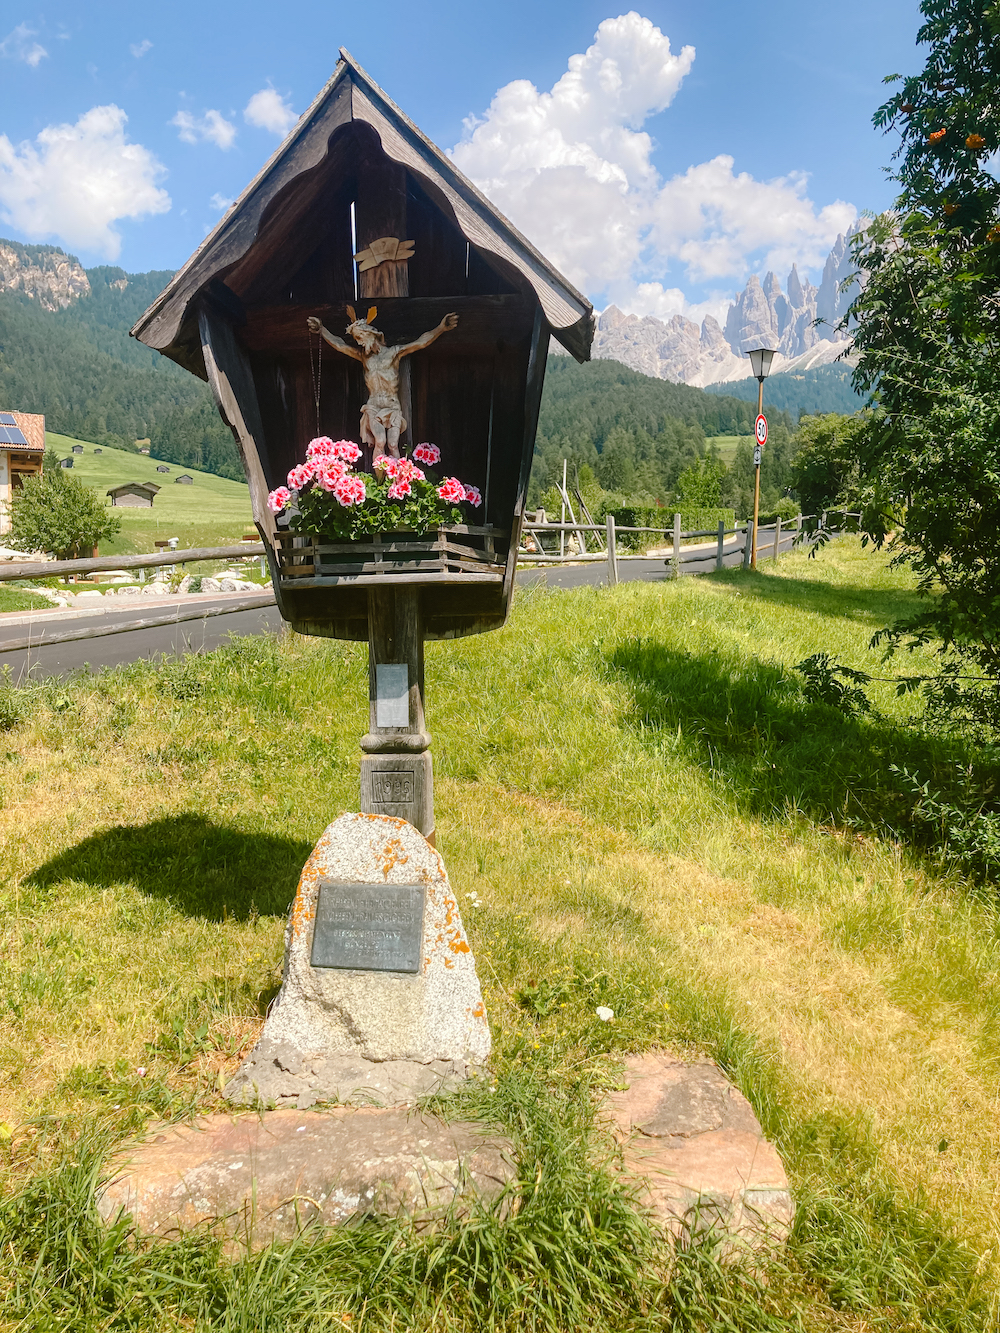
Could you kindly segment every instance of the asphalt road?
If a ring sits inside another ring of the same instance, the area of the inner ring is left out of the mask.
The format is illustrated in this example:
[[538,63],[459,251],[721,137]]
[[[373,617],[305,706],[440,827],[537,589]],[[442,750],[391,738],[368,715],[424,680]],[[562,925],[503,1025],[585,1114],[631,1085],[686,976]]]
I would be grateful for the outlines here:
[[[281,618],[274,606],[172,625],[160,626],[67,643],[46,645],[45,636],[124,623],[144,615],[167,614],[172,607],[155,604],[160,599],[143,599],[142,606],[126,605],[122,610],[68,618],[44,612],[32,625],[0,623],[0,670],[8,665],[14,683],[54,676],[65,676],[89,666],[94,671],[142,658],[173,657],[189,652],[210,651],[227,641],[230,635],[250,635],[280,628]],[[29,636],[39,635],[37,646],[3,653],[3,643]],[[206,608],[224,605],[232,596],[205,603]]]
[[[140,606],[130,604],[112,612],[68,618],[44,612],[30,625],[0,622],[0,671],[9,666],[13,683],[71,674],[88,667],[95,671],[143,658],[152,659],[213,650],[232,637],[278,630],[282,621],[275,607],[236,612],[227,615],[60,644],[45,644],[46,635],[123,623],[143,615],[168,613],[172,607],[145,603]],[[608,574],[604,560],[577,565],[556,565],[521,569],[516,577],[522,586],[544,586],[563,589],[604,584]],[[669,580],[672,573],[664,556],[619,562],[619,582]],[[758,560],[772,557],[773,529],[759,529]],[[683,565],[683,574],[707,572],[715,568],[714,548],[700,562]],[[3,652],[3,644],[29,635],[38,643],[27,649]],[[725,566],[736,567],[743,561],[738,551],[724,559]],[[224,596],[205,604],[206,608],[225,605],[230,598]],[[23,622],[23,614],[14,618]]]

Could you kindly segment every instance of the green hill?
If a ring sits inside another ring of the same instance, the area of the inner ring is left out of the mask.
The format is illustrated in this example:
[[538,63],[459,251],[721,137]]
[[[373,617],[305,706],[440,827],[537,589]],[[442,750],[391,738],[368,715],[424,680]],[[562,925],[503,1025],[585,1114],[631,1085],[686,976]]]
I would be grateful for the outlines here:
[[[84,453],[73,456],[73,475],[105,496],[108,488],[131,481],[154,482],[161,487],[152,508],[118,508],[115,513],[123,520],[120,534],[111,541],[102,543],[102,554],[153,551],[155,540],[177,537],[182,547],[228,544],[239,541],[245,533],[254,531],[247,484],[170,463],[170,473],[157,473],[157,459],[47,431],[46,446],[61,458],[69,456],[73,445],[82,444]],[[194,478],[191,485],[176,485],[176,477],[186,472]]]

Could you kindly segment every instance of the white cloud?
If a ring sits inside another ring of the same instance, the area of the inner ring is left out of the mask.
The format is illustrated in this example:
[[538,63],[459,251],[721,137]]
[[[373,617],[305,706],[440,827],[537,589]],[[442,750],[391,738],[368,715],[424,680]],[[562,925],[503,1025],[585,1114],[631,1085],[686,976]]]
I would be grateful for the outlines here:
[[213,143],[222,150],[227,150],[233,146],[237,133],[235,125],[224,117],[218,110],[209,109],[201,118],[181,109],[169,123],[178,128],[179,133],[178,137],[184,142],[193,144],[202,141]]
[[671,104],[693,64],[696,52],[688,45],[675,55],[669,40],[651,21],[634,12],[603,20],[587,53],[570,57],[567,71],[547,93],[522,79],[499,89],[484,117],[468,119],[464,139],[451,151],[455,161],[577,286],[588,293],[644,315],[725,311],[725,299],[716,293],[694,308],[677,285],[677,275],[721,289],[726,278],[741,283],[757,267],[814,269],[857,215],[855,207],[841,201],[818,208],[807,196],[807,177],[799,171],[765,182],[735,171],[733,158],[721,155],[663,182],[652,161],[653,141],[642,125]]
[[140,42],[131,44],[129,49],[133,57],[137,59],[141,58],[152,48],[153,44],[149,39],[144,39]]
[[235,200],[216,191],[211,197],[209,202],[211,207],[219,211],[224,211],[231,207]]
[[0,44],[0,56],[11,59],[21,60],[32,68],[37,68],[40,61],[48,56],[48,51],[35,40],[36,31],[24,23],[20,23]]
[[35,240],[56,238],[75,248],[98,252],[110,260],[118,257],[122,239],[113,224],[120,218],[137,218],[170,210],[170,196],[155,184],[166,170],[149,150],[126,139],[127,115],[115,105],[97,106],[82,115],[75,124],[49,125],[33,141],[14,146],[5,135],[0,135],[0,205],[3,221]]
[[289,131],[298,119],[298,115],[281,95],[273,88],[269,86],[256,92],[250,99],[243,113],[245,121],[252,126],[264,129],[283,138]]

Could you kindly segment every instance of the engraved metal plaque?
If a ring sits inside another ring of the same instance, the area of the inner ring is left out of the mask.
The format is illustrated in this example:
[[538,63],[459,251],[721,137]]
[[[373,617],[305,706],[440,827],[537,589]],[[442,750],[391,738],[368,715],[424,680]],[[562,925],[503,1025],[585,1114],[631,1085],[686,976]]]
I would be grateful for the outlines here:
[[420,971],[425,889],[420,885],[388,885],[345,883],[323,880],[319,886],[315,924],[310,961],[313,967],[415,973]]

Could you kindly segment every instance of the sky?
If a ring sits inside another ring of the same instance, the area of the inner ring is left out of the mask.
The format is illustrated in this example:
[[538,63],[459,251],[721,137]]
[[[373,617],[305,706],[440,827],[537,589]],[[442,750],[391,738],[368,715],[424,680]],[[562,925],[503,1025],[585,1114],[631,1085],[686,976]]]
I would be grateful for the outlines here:
[[0,4],[0,235],[24,242],[58,244],[89,266],[112,262],[131,272],[179,267],[272,153],[331,74],[343,45],[431,139],[441,146],[558,268],[601,308],[612,302],[639,315],[720,315],[751,274],[775,270],[783,284],[793,262],[802,277],[818,282],[829,247],[860,215],[889,207],[895,191],[885,172],[897,143],[871,127],[871,115],[888,94],[883,76],[919,70],[917,0],[869,0],[862,11],[823,0],[772,0],[766,7],[725,0],[665,0],[627,11],[604,0],[506,0],[501,6],[382,0],[379,6],[291,0],[278,7],[260,0],[180,0],[158,7],[119,2],[48,3],[40,9],[4,0]]

